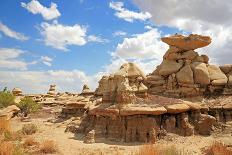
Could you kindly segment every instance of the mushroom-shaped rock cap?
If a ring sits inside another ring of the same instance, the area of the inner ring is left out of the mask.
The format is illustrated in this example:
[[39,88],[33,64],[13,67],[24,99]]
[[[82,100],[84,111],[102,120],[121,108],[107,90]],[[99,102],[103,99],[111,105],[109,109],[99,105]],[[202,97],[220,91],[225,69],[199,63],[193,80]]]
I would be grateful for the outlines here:
[[12,91],[13,95],[14,93],[18,94],[16,93],[22,93],[22,90],[19,88],[14,88]]
[[83,87],[82,92],[82,93],[86,93],[91,92],[89,87],[85,84]]
[[161,40],[169,45],[174,46],[181,49],[186,50],[193,50],[199,48],[204,47],[210,44],[211,42],[211,38],[209,36],[205,36],[194,34],[190,34],[189,36],[185,36],[176,34],[176,35],[171,36],[169,37],[165,37],[161,38]]
[[115,75],[123,75],[129,77],[142,77],[144,80],[145,76],[145,73],[144,75],[143,71],[140,70],[136,64],[132,63],[127,63],[123,64],[120,68],[119,71],[116,72]]

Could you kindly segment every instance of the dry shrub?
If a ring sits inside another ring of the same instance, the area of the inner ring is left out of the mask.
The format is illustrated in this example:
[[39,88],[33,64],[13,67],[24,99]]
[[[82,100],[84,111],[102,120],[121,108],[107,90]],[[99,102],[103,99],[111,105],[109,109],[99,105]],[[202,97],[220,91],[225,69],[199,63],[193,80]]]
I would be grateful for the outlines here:
[[0,116],[0,134],[5,131],[10,131],[10,120],[8,120],[6,116]]
[[163,147],[158,146],[150,144],[146,144],[148,145],[144,145],[139,148],[139,153],[138,151],[137,155],[184,155],[186,154],[183,149],[183,151],[178,150],[175,146]]
[[11,142],[4,141],[0,143],[0,155],[12,155],[13,154],[14,146],[12,142]]
[[23,137],[22,133],[18,131],[16,132],[5,131],[3,134],[4,136],[4,141],[21,141],[22,137]]
[[230,149],[224,144],[220,142],[214,142],[212,145],[205,150],[203,151],[205,155],[232,155],[232,149]]
[[27,137],[29,138],[25,139],[24,144],[23,144],[25,147],[38,145],[39,143],[33,138],[35,137]]
[[57,151],[57,146],[53,140],[45,140],[45,141],[41,143],[40,148],[40,152],[45,154],[52,153],[58,152]]
[[0,155],[22,155],[24,154],[23,149],[19,146],[17,146],[11,142],[7,141],[4,141],[0,143]]
[[34,124],[27,124],[23,125],[22,129],[22,133],[26,135],[31,135],[37,132],[38,130],[37,126]]

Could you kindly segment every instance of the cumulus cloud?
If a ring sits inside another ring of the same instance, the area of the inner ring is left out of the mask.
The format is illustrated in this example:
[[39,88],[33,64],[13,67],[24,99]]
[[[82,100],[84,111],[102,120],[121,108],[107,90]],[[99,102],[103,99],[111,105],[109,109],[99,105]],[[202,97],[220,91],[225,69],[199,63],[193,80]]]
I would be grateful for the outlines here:
[[0,82],[2,87],[6,85],[9,89],[13,89],[14,87],[18,87],[22,88],[23,92],[28,93],[45,93],[48,91],[50,83],[51,84],[56,84],[58,88],[58,91],[63,92],[67,91],[72,92],[79,92],[82,88],[83,84],[88,84],[93,87],[92,81],[97,82],[93,80],[95,79],[90,79],[83,71],[75,70],[70,71],[58,70],[56,71],[51,70],[47,71],[13,71],[15,72],[7,71],[0,71]]
[[107,39],[101,38],[100,36],[90,35],[87,37],[87,41],[90,42],[92,42],[105,43],[110,41]]
[[24,51],[19,49],[7,48],[0,48],[0,68],[3,69],[14,69],[25,70],[27,69],[27,65],[28,65],[25,61],[21,60],[18,60],[20,55],[21,55],[26,52]]
[[47,56],[41,56],[41,59],[42,63],[48,66],[52,66],[52,63],[50,63],[54,60],[53,59]]
[[37,0],[32,0],[32,1],[26,4],[26,3],[21,2],[21,6],[26,9],[33,14],[41,14],[44,19],[47,20],[52,20],[57,18],[61,15],[58,9],[57,10],[57,5],[55,3],[51,3],[51,4],[50,8],[48,8],[44,6]]
[[232,10],[232,6],[231,2],[226,0],[218,1],[205,0],[205,1],[198,0],[192,1],[182,1],[178,0],[172,1],[163,0],[165,1],[153,0],[134,0],[135,4],[137,4],[141,10],[150,12],[153,15],[151,19],[155,25],[164,26],[174,27],[187,32],[208,35],[212,37],[212,43],[207,47],[202,49],[213,59],[214,63],[222,64],[227,63],[231,63],[230,57],[232,57],[231,49],[232,47],[232,15],[231,17]]
[[1,22],[0,23],[0,32],[1,32],[5,35],[12,38],[23,41],[28,40],[28,37],[23,34],[22,34],[11,29],[7,26],[5,25]]
[[162,56],[163,56],[168,47],[167,45],[163,43],[160,39],[161,38],[161,34],[158,30],[153,28],[154,29],[151,29],[146,32],[139,34],[134,34],[133,36],[129,38],[124,38],[123,42],[118,44],[114,52],[111,53],[112,55],[111,63],[103,67],[103,70],[100,75],[108,74],[116,72],[120,67],[123,63],[130,62],[132,62],[138,65],[138,67],[142,69],[146,74],[151,72],[155,70],[156,66],[160,64],[162,60]]
[[51,24],[45,22],[41,24],[41,28],[40,31],[44,39],[45,44],[54,48],[62,50],[67,51],[67,46],[72,45],[76,45],[81,46],[86,44],[86,28],[77,24],[70,26],[63,25],[56,22],[54,22]]
[[127,35],[127,33],[123,31],[115,31],[113,34],[114,37],[119,36],[123,36]]
[[135,34],[134,37],[130,38],[124,38],[123,42],[118,44],[116,50],[113,54],[113,55],[118,56],[125,59],[138,59],[155,58],[159,59],[163,57],[162,56],[167,47],[160,39],[161,35],[159,31],[156,29],[152,29],[142,34]]
[[117,16],[117,17],[122,19],[128,22],[134,22],[132,21],[136,20],[144,21],[152,17],[150,13],[148,12],[137,12],[131,11],[125,8],[124,7],[124,3],[122,2],[110,2],[109,7],[115,10],[116,11],[115,16]]

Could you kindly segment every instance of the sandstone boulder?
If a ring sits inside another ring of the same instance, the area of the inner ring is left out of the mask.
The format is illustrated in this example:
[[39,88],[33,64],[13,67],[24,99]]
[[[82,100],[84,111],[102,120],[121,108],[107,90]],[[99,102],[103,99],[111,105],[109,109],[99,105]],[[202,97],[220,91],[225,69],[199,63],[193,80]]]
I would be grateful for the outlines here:
[[183,62],[178,62],[171,60],[163,60],[162,64],[160,66],[159,75],[161,75],[165,76],[169,75],[173,73],[175,73],[183,66]]
[[232,72],[232,65],[230,64],[226,64],[218,67],[222,70],[220,71],[222,71],[226,74],[230,72],[231,70]]
[[0,111],[0,116],[6,116],[7,119],[9,119],[13,116],[15,116],[13,115],[19,111],[21,110],[17,107],[18,106],[12,105],[10,106],[9,106],[1,110]]
[[181,35],[174,35],[169,37],[165,37],[161,38],[161,40],[169,45],[174,46],[181,49],[188,50],[192,50],[206,46],[210,44],[211,42],[211,38],[207,36],[203,36],[195,34],[190,34],[190,35],[186,37]]
[[191,109],[190,108],[187,104],[175,104],[171,105],[168,105],[164,107],[167,109],[167,113],[174,114],[185,112]]
[[176,76],[178,83],[189,84],[194,84],[193,72],[190,66],[191,65],[187,65],[185,66],[182,68],[181,68],[179,72],[177,72]]
[[83,87],[82,92],[83,93],[87,93],[91,92],[90,88],[85,84]]
[[217,85],[215,86],[220,85],[224,85],[226,84],[228,80],[225,74],[221,71],[219,67],[215,65],[209,65],[208,68],[209,73],[210,77],[211,82],[212,80],[212,85]]
[[195,62],[191,64],[192,69],[194,73],[194,79],[195,83],[201,84],[202,85],[206,85],[210,84],[210,77],[207,67],[205,63],[197,62]]
[[231,86],[232,86],[232,70],[229,74],[228,72],[228,85]]
[[22,90],[19,88],[14,88],[12,91],[13,95],[16,96],[22,96]]
[[210,134],[212,130],[213,125],[216,121],[216,118],[212,116],[204,114],[200,114],[200,116],[198,124],[198,133],[202,135],[210,135]]
[[123,64],[120,68],[119,71],[114,74],[119,74],[124,75],[128,77],[142,77],[144,79],[146,78],[144,73],[142,73],[144,72],[140,70],[136,64],[132,63],[127,63]]

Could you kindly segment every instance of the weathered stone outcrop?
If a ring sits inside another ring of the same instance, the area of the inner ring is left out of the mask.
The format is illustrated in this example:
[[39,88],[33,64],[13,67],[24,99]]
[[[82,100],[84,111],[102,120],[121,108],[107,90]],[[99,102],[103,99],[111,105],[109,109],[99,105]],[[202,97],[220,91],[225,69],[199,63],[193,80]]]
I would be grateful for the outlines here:
[[22,90],[19,88],[14,88],[12,91],[13,95],[16,96],[22,96],[23,94],[22,95]]
[[211,38],[207,36],[195,35],[191,35],[187,36],[177,35],[161,38],[161,40],[169,45],[169,49],[165,54],[163,58],[163,62],[158,66],[155,71],[148,75],[145,81],[149,93],[154,94],[164,95],[174,97],[184,97],[201,96],[205,94],[210,94],[221,93],[228,94],[232,93],[230,89],[231,79],[231,65],[221,66],[220,68],[217,66],[208,64],[209,58],[205,55],[200,55],[193,50],[209,45],[211,42]]

